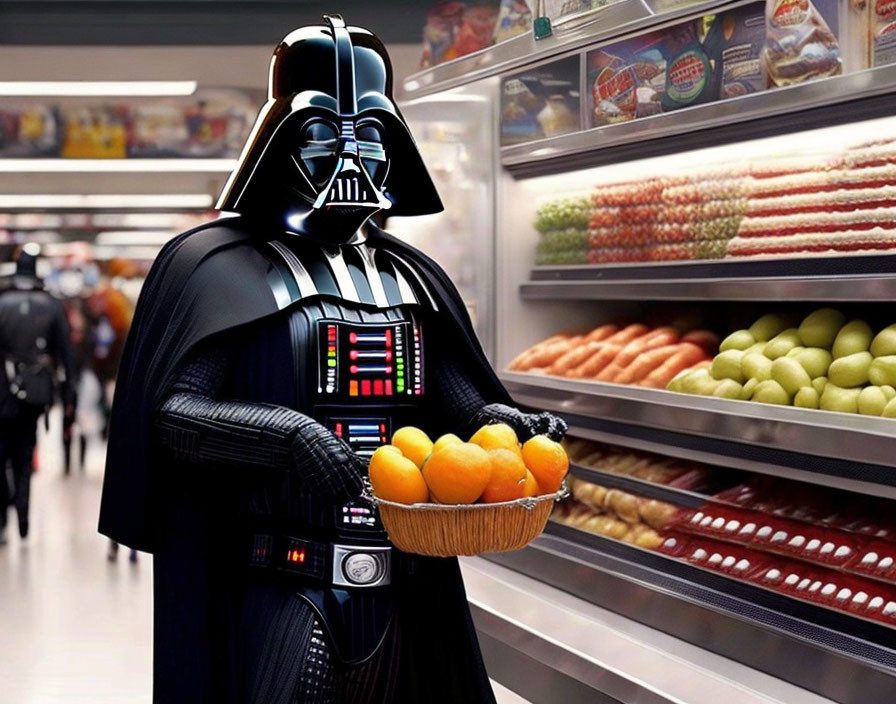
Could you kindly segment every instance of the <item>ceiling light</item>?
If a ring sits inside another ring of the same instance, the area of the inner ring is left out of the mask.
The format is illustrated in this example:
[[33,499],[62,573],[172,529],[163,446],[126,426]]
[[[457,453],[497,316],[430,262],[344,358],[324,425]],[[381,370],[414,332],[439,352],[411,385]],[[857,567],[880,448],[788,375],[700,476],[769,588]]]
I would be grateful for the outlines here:
[[0,81],[0,96],[33,96],[50,97],[73,96],[180,96],[192,95],[197,89],[197,81]]
[[0,196],[0,208],[7,210],[46,209],[83,209],[106,208],[177,208],[192,209],[211,208],[213,201],[212,196],[207,194],[102,194],[77,195],[61,194],[56,195],[44,194],[9,194]]
[[210,158],[169,158],[165,159],[139,158],[97,159],[0,159],[0,173],[109,172],[156,172],[160,173],[171,172],[215,172],[230,173],[238,162],[234,159]]

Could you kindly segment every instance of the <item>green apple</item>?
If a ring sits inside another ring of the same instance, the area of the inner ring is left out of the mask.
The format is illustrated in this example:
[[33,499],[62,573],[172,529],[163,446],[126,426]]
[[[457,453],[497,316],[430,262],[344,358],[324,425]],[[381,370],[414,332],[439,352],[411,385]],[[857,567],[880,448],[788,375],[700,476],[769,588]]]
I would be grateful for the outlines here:
[[872,330],[868,323],[862,320],[855,320],[848,323],[841,328],[833,342],[832,351],[834,359],[836,359],[860,352],[868,351],[872,340]]
[[720,398],[739,399],[743,389],[742,385],[732,379],[722,379],[713,391],[712,395]]
[[805,347],[798,345],[794,347],[785,355],[786,357],[795,358],[802,352],[806,349]]
[[882,417],[891,418],[896,418],[896,399],[893,399],[888,402],[883,411]]
[[896,390],[893,386],[887,385],[882,385],[879,387],[884,394],[888,402],[894,398],[896,398]]
[[842,388],[834,384],[829,382],[825,387],[820,399],[819,407],[824,410],[834,411],[848,413],[858,413],[858,399],[861,390],[853,388]]
[[784,356],[794,348],[800,344],[800,340],[796,328],[789,328],[776,335],[773,339],[769,341],[764,351],[765,356],[773,360]]
[[871,383],[880,386],[885,385],[896,386],[896,355],[888,355],[875,358],[870,366],[869,373],[869,379]]
[[811,378],[815,378],[827,375],[833,358],[830,352],[825,349],[812,347],[812,348],[803,348],[795,358],[803,367]]
[[787,328],[787,322],[778,315],[768,314],[763,316],[751,325],[748,331],[756,341],[768,341]]
[[739,330],[727,336],[720,344],[719,349],[722,352],[729,350],[745,350],[756,343],[756,341],[748,330]]
[[866,351],[852,354],[835,359],[830,366],[828,373],[828,377],[831,383],[844,388],[864,386],[869,382],[869,372],[873,359],[871,353]]
[[710,374],[705,377],[700,377],[697,382],[697,395],[709,396],[713,394],[715,390],[721,382],[715,379]]
[[745,378],[754,378],[760,381],[767,380],[771,378],[773,362],[762,354],[756,353],[744,353],[741,363],[741,370]]
[[732,349],[720,353],[714,358],[711,369],[711,375],[715,380],[731,379],[741,383],[745,380],[741,368],[741,364],[744,353],[739,350]]
[[820,395],[822,394],[825,388],[828,383],[828,378],[823,376],[812,380],[812,386],[818,393]]
[[740,395],[740,400],[749,400],[751,399],[756,388],[760,382],[757,378],[751,378],[746,381],[742,387]]
[[876,357],[896,354],[896,324],[887,327],[880,331],[873,339],[870,348],[871,353]]
[[811,409],[817,409],[819,406],[819,401],[820,397],[818,392],[811,386],[801,387],[794,397],[793,404],[796,407]]
[[698,394],[701,380],[710,378],[709,370],[704,368],[689,373],[685,376],[681,378],[681,391],[685,393],[694,394]]
[[750,354],[757,353],[762,354],[764,351],[768,343],[763,341],[764,342],[758,342],[744,350],[744,354]]
[[797,360],[786,357],[782,357],[775,360],[772,364],[771,374],[774,381],[778,382],[789,395],[794,395],[803,387],[811,387],[811,379],[803,367]]
[[840,312],[831,308],[824,308],[815,311],[807,316],[802,322],[798,329],[800,338],[803,344],[808,347],[818,347],[830,349],[839,331],[846,321],[845,316]]
[[887,402],[886,396],[881,388],[876,386],[869,386],[861,390],[858,400],[858,412],[863,415],[880,416],[883,412]]
[[757,385],[751,400],[763,403],[782,405],[789,405],[791,402],[791,397],[783,387],[777,382],[773,380],[767,380],[761,382]]

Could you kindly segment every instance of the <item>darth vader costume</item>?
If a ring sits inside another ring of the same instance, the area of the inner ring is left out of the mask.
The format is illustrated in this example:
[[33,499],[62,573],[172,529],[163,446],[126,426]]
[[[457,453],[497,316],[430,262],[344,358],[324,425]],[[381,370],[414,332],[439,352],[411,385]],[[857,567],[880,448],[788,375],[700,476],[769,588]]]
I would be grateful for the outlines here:
[[181,234],[162,250],[143,288],[127,344],[113,410],[99,530],[118,542],[154,553],[155,645],[155,702],[294,704],[324,702],[493,703],[456,560],[405,555],[391,546],[372,505],[363,498],[366,460],[400,426],[413,424],[433,434],[468,431],[485,422],[507,421],[525,438],[541,431],[559,437],[566,426],[550,414],[527,414],[505,404],[510,400],[485,358],[455,286],[432,260],[374,226],[369,218],[380,210],[401,216],[437,212],[443,207],[391,95],[391,67],[382,43],[370,32],[325,16],[325,24],[300,28],[285,38],[273,56],[268,100],[219,202],[219,209],[237,214]]

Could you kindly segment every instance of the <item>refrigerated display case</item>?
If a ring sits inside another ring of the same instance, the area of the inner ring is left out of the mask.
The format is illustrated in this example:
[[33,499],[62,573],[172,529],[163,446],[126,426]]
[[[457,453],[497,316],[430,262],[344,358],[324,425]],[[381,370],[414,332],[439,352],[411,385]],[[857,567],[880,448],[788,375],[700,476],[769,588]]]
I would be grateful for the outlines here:
[[[491,675],[532,702],[675,701],[890,702],[896,693],[896,602],[889,577],[890,527],[875,520],[890,515],[896,495],[896,418],[792,406],[793,393],[784,404],[667,390],[668,378],[651,385],[641,371],[603,378],[549,362],[525,370],[515,363],[521,353],[562,333],[591,359],[609,347],[596,331],[606,325],[672,329],[666,359],[699,330],[706,349],[691,362],[708,368],[722,339],[768,313],[784,316],[794,328],[814,309],[834,306],[849,319],[868,319],[875,333],[896,322],[890,303],[896,296],[896,220],[893,215],[896,67],[861,68],[861,23],[846,13],[836,25],[844,62],[842,74],[772,89],[722,92],[711,100],[592,125],[594,70],[589,73],[588,54],[690,22],[709,29],[712,19],[756,2],[673,3],[665,14],[652,3],[623,1],[605,8],[537,43],[528,35],[408,78],[402,87],[405,102],[439,96],[461,84],[473,86],[499,110],[504,87],[522,75],[543,75],[553,62],[580,60],[580,129],[500,145],[500,126],[490,125],[490,154],[500,165],[490,186],[494,207],[494,364],[518,404],[559,413],[570,422],[570,437],[627,453],[653,453],[662,467],[699,463],[703,485],[674,486],[573,461],[574,482],[588,482],[614,494],[626,515],[561,507],[543,535],[523,550],[464,561],[468,589]],[[724,535],[724,526],[745,522],[743,510],[799,544],[783,550]],[[761,485],[775,497],[793,497],[787,507],[770,499],[739,507],[725,504],[737,487]],[[632,506],[665,504],[680,522],[645,524]],[[839,555],[837,564],[800,552],[801,537]],[[836,3],[843,13],[858,11],[859,3]],[[825,598],[803,595],[816,581]],[[751,578],[736,574],[746,560]],[[629,362],[646,364],[646,351]],[[721,518],[722,534],[710,533]]]

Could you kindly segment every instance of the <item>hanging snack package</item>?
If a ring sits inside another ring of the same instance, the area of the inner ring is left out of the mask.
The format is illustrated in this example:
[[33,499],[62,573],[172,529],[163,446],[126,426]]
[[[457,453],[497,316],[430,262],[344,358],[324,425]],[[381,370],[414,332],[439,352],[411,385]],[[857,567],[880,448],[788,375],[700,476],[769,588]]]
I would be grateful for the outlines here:
[[870,0],[871,56],[871,66],[878,66],[896,62],[896,0]]
[[[766,40],[763,52],[763,61],[772,86],[785,86],[817,78],[841,74],[842,70],[840,46],[836,35],[831,29],[828,22],[811,0],[766,0]],[[829,21],[838,22],[837,3],[833,3],[834,9]]]

